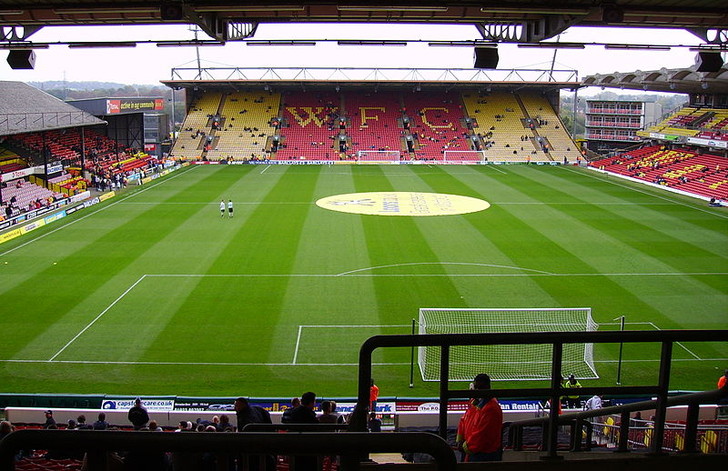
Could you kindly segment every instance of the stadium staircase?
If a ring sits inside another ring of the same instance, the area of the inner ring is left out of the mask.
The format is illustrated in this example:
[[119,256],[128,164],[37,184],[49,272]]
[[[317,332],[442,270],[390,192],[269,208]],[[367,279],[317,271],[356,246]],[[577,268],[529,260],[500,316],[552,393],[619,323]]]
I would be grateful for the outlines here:
[[351,145],[350,155],[355,155],[362,151],[404,151],[402,139],[404,135],[404,130],[401,126],[403,115],[403,108],[401,94],[397,92],[380,91],[378,92],[348,92],[344,94],[346,108],[345,113],[347,120],[346,132],[350,139]]
[[265,158],[270,147],[270,139],[274,131],[271,126],[271,122],[279,113],[281,94],[272,92],[268,93],[249,91],[243,91],[228,94],[224,97],[224,101],[219,110],[220,122],[220,129],[211,131],[216,135],[211,147],[206,154],[208,160],[232,159],[237,160],[260,160]]
[[537,133],[545,139],[548,144],[549,153],[552,159],[561,161],[565,158],[571,162],[579,161],[582,157],[577,146],[569,134],[559,116],[545,97],[531,93],[518,93],[519,101],[523,106],[525,115],[533,120]]
[[443,92],[432,91],[427,93],[416,92],[411,95],[405,95],[403,101],[404,107],[412,121],[411,129],[413,134],[417,135],[418,144],[415,154],[417,159],[443,162],[444,151],[467,151],[472,150],[468,129],[463,126],[465,117],[461,95],[457,93],[450,94]]
[[218,92],[202,92],[193,104],[188,111],[170,154],[174,158],[201,160],[203,156],[204,149],[206,142],[206,137],[212,130],[212,121],[211,117],[216,113],[222,100],[222,93]]
[[486,150],[485,154],[489,161],[503,161],[526,162],[537,156],[537,152],[529,146],[523,138],[529,134],[529,129],[525,127],[522,121],[524,117],[514,94],[502,92],[494,92],[485,94],[465,93],[463,99],[467,114],[477,120],[478,126],[478,135],[486,144]]

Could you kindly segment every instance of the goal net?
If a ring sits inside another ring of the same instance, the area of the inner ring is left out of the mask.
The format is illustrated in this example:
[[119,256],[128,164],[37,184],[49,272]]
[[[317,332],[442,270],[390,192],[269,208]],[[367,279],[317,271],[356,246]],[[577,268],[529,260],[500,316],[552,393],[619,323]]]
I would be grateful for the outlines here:
[[[599,326],[592,319],[590,308],[516,309],[494,309],[420,308],[419,313],[419,334],[426,334],[559,332],[596,331]],[[551,379],[552,346],[548,344],[514,345],[472,345],[450,347],[449,379],[453,381],[471,381],[478,373],[488,373],[493,380],[524,380]],[[593,360],[593,344],[589,343],[563,344],[562,369],[564,376],[572,374],[581,379],[598,379]],[[423,381],[438,381],[440,376],[440,347],[419,347],[418,362]]]
[[474,150],[462,151],[445,150],[443,156],[444,161],[448,163],[476,163],[485,162],[486,160],[484,151],[478,151]]
[[362,150],[357,152],[357,156],[359,161],[364,162],[400,162],[400,151]]

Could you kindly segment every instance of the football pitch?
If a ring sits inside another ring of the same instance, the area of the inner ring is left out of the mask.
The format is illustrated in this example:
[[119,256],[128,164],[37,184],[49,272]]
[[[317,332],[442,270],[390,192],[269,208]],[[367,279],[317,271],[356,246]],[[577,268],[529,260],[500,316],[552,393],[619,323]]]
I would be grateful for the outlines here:
[[[547,308],[590,307],[600,330],[616,330],[623,315],[628,329],[728,329],[728,211],[707,204],[569,166],[304,166],[191,166],[0,245],[0,384],[3,392],[155,395],[289,397],[311,390],[328,397],[356,397],[358,346],[371,335],[409,333],[420,308]],[[467,214],[397,217],[332,211],[315,205],[320,198],[373,192],[408,192],[466,196],[486,201],[491,207]],[[728,343],[692,343],[676,345],[670,389],[709,390],[728,365]],[[409,388],[410,349],[376,350],[374,376],[383,396],[429,397],[438,395],[437,383],[422,381],[416,368],[414,388]],[[658,373],[659,345],[626,344],[622,369],[622,385],[655,384]],[[600,379],[581,383],[615,385],[618,345],[595,345],[594,360]],[[220,200],[234,201],[234,217],[220,216]],[[545,382],[518,382],[522,386],[545,386]]]

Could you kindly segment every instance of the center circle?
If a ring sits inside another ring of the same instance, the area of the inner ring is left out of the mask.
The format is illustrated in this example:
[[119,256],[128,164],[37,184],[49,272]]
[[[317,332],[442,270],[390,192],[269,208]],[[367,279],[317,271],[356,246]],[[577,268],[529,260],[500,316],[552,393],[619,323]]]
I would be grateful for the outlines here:
[[324,209],[341,212],[359,214],[389,216],[436,216],[466,214],[482,211],[491,207],[488,202],[477,198],[458,195],[435,193],[407,192],[367,192],[335,195],[322,198],[316,201],[316,205]]

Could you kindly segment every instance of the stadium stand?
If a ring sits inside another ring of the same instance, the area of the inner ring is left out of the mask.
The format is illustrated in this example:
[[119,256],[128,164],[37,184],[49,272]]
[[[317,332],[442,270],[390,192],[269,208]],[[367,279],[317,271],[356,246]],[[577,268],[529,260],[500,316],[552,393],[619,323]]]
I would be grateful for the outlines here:
[[222,92],[203,92],[189,109],[171,153],[172,158],[193,159],[201,159],[207,140],[208,135],[212,133],[212,117],[217,114],[222,100]]
[[22,212],[39,208],[65,196],[62,194],[42,187],[21,179],[9,182],[3,190],[3,200],[2,213],[5,217],[5,208],[9,206],[12,211],[12,216],[16,216]]
[[477,121],[479,130],[477,134],[485,143],[486,151],[486,157],[491,161],[505,161],[524,162],[536,157],[537,150],[532,139],[533,134],[523,122],[524,117],[516,97],[513,93],[497,92],[483,94],[467,93],[463,95],[466,112]]
[[[50,152],[49,157],[50,161],[60,161],[66,166],[81,166],[81,134],[79,128],[69,128],[67,129],[45,131],[45,137],[40,133],[26,133],[10,136],[7,141],[17,148],[22,150],[37,163],[43,162],[42,154],[44,142]],[[92,129],[86,129],[84,135],[84,144],[87,152],[86,169],[94,170],[94,161],[104,169],[123,158],[128,150],[123,148],[119,143]]]
[[[334,92],[322,91],[296,91],[282,93],[283,121],[280,130],[281,143],[279,149],[275,154],[274,159],[279,160],[328,160],[339,159],[340,155],[339,148],[334,147],[334,142],[339,130],[334,128],[340,114],[340,95]],[[343,152],[348,151],[349,143],[345,144]]]
[[279,93],[267,93],[259,91],[243,91],[229,94],[223,97],[224,101],[218,125],[214,126],[210,133],[213,137],[211,148],[206,154],[208,160],[234,159],[239,160],[263,159],[266,154],[266,146],[272,132],[271,123],[278,113],[281,98]]
[[412,127],[412,132],[416,137],[418,144],[415,154],[417,159],[442,161],[445,150],[464,151],[471,150],[471,142],[468,136],[468,129],[464,126],[465,118],[463,111],[462,97],[459,93],[448,94],[444,92],[428,91],[428,93],[415,93],[404,96],[404,103],[413,122]]
[[0,145],[0,174],[10,173],[27,167],[27,163],[16,153],[5,148]]
[[577,161],[581,156],[550,103],[543,97],[531,92],[516,94],[503,92],[481,93],[470,91],[455,94],[442,88],[420,93],[407,90],[286,90],[279,93],[268,90],[249,90],[230,93],[211,91],[200,93],[185,120],[172,152],[172,158],[208,160],[277,160],[281,161],[372,160],[389,160],[394,159],[444,161],[444,154],[449,151],[448,161],[469,162],[481,160],[480,150],[491,160],[523,162],[534,160],[562,160]]
[[724,109],[686,106],[671,114],[657,124],[649,127],[644,131],[640,131],[636,134],[643,137],[650,137],[650,133],[658,133],[676,136],[689,137],[718,140],[728,140],[728,132],[725,131],[728,126],[728,110]]
[[728,159],[717,155],[705,154],[700,154],[693,150],[682,148],[669,149],[664,146],[656,145],[641,148],[618,156],[591,162],[589,165],[606,171],[673,188],[707,198],[714,198],[722,200],[728,200]]
[[361,151],[403,151],[403,145],[402,141],[405,131],[402,123],[403,115],[403,110],[400,93],[387,91],[379,92],[348,92],[342,96],[345,107],[345,115],[347,120],[346,131],[351,143],[351,150],[354,154]]
[[572,139],[563,125],[558,115],[545,97],[534,94],[523,93],[518,95],[520,98],[526,113],[527,119],[532,120],[528,124],[534,124],[534,133],[545,139],[544,143],[554,161],[566,159],[572,162],[577,161],[581,159],[581,155]]

